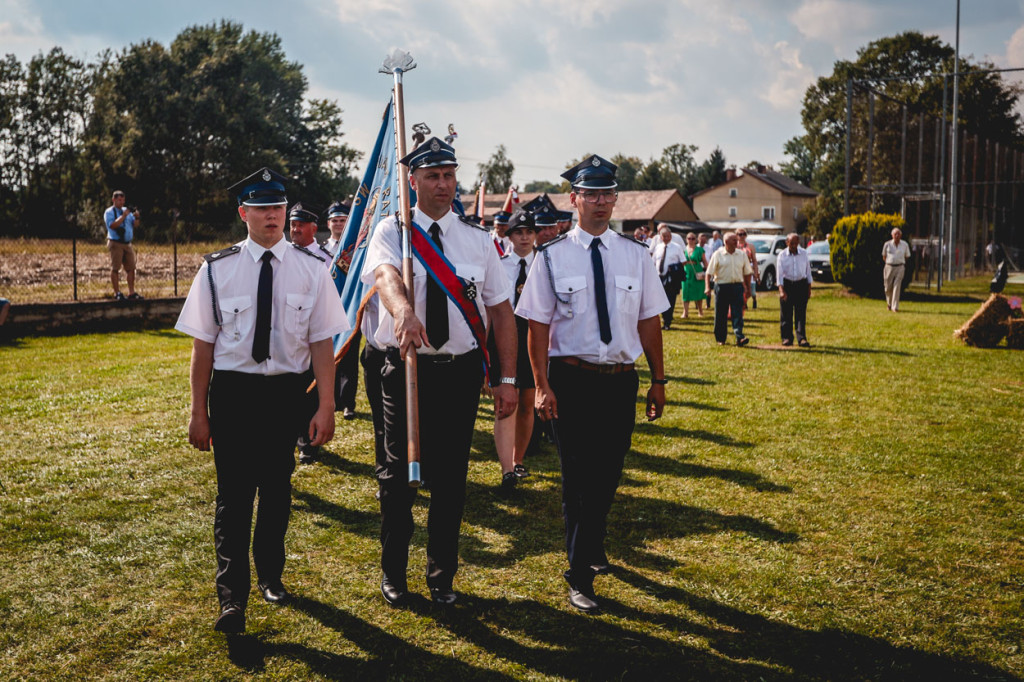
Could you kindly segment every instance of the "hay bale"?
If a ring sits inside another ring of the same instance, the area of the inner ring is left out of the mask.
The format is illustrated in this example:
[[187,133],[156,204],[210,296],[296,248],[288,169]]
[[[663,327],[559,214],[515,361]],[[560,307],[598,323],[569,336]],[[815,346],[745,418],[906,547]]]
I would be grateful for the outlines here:
[[1011,318],[1006,321],[1007,331],[1007,347],[1017,349],[1024,349],[1024,319]]
[[954,336],[968,345],[978,347],[989,348],[997,346],[1007,332],[1006,321],[1010,316],[1011,310],[1008,300],[1004,296],[997,294],[992,294],[989,298],[969,320],[958,330],[954,332]]

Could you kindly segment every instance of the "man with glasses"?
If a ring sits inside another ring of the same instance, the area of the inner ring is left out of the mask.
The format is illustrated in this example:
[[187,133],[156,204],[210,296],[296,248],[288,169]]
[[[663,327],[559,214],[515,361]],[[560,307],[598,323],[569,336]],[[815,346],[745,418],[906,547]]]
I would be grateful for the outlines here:
[[614,164],[593,155],[562,175],[573,185],[570,200],[578,212],[578,224],[562,236],[540,247],[515,313],[529,320],[529,355],[536,388],[535,406],[542,421],[553,420],[562,473],[563,507],[569,568],[564,575],[569,585],[569,603],[575,608],[589,614],[600,609],[593,590],[594,577],[609,570],[604,548],[607,516],[618,484],[635,425],[635,404],[639,381],[633,362],[644,352],[653,378],[645,400],[648,421],[659,418],[666,402],[660,315],[669,305],[652,259],[643,244],[608,229],[617,197]]

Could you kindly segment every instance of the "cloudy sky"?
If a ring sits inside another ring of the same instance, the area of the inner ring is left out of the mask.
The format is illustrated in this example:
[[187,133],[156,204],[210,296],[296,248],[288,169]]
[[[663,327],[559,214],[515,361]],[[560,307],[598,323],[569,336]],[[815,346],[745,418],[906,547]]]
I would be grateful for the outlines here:
[[[912,29],[955,41],[956,0],[522,0],[515,2],[487,0],[291,0],[286,4],[261,0],[175,0],[171,2],[92,0],[0,0],[0,53],[13,52],[23,61],[56,45],[85,60],[107,47],[117,50],[149,38],[168,45],[182,28],[230,18],[253,30],[278,33],[289,58],[303,64],[312,96],[336,99],[344,110],[346,142],[365,152],[372,143],[392,81],[376,72],[386,55],[397,47],[411,52],[419,66],[404,78],[408,123],[424,121],[438,134],[453,122],[460,136],[456,144],[467,184],[498,144],[505,144],[516,167],[516,181],[555,180],[568,160],[588,152],[656,157],[665,146],[679,142],[699,145],[699,159],[720,145],[730,163],[782,161],[782,143],[801,132],[799,116],[803,91],[818,77],[830,73],[836,59],[854,59],[856,49],[875,39]],[[1024,66],[1024,0],[962,0],[960,52],[1004,66]]]

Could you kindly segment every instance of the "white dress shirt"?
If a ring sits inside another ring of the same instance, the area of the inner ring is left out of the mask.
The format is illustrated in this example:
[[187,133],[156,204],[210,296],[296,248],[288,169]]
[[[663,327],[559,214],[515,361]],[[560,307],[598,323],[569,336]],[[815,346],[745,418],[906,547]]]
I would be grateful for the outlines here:
[[791,253],[788,247],[779,252],[777,259],[778,279],[779,286],[786,280],[792,280],[794,281],[805,280],[810,284],[813,282],[811,270],[806,250],[798,245],[796,254]]
[[887,241],[883,246],[882,255],[885,260],[885,264],[894,266],[905,265],[906,259],[912,255],[906,241],[901,239],[898,247],[893,240]]
[[651,251],[652,256],[657,269],[660,275],[667,274],[671,265],[684,263],[685,259],[685,254],[682,247],[676,241],[671,241],[667,244],[659,238],[657,243]]
[[[643,353],[637,326],[639,321],[657,316],[670,306],[652,259],[646,249],[635,241],[607,229],[600,237],[594,237],[576,225],[564,237],[546,244],[538,251],[536,267],[531,270],[516,310],[517,315],[549,325],[549,357],[575,356],[589,362],[604,364],[632,363]],[[594,239],[600,240],[610,327],[613,336],[609,344],[601,342],[596,303],[590,245]]]
[[[485,230],[466,224],[454,212],[450,211],[438,222],[445,257],[452,263],[459,278],[474,285],[477,293],[475,302],[485,326],[487,322],[486,307],[496,305],[511,298],[512,286],[505,274],[491,235]],[[395,217],[391,216],[381,221],[374,230],[362,268],[362,281],[371,286],[375,281],[375,269],[382,265],[392,265],[401,272],[402,264],[402,236]],[[418,350],[418,354],[465,354],[478,346],[472,331],[457,307],[448,300],[449,339],[439,350],[423,344]],[[380,348],[398,346],[392,314],[382,305],[379,310],[379,321],[374,334],[375,344]],[[413,257],[415,314],[422,321],[426,321],[426,283],[428,275],[419,260]],[[427,233],[434,220],[415,207],[411,219]]]
[[[526,260],[526,271],[528,276],[536,259],[536,250],[523,257],[516,255],[512,250],[508,254],[500,259],[505,272],[508,276],[510,281],[514,287],[519,275],[520,260]],[[516,293],[513,290],[513,301]]]
[[213,297],[209,281],[210,263],[204,261],[192,285],[175,327],[179,331],[214,345],[214,369],[266,375],[306,372],[310,366],[310,345],[350,329],[344,308],[330,277],[320,260],[299,251],[282,238],[272,247],[273,289],[270,344],[270,357],[260,364],[251,358],[257,312],[258,282],[265,248],[248,239],[239,243],[240,252],[222,257],[211,265],[222,326],[218,326],[213,314]]

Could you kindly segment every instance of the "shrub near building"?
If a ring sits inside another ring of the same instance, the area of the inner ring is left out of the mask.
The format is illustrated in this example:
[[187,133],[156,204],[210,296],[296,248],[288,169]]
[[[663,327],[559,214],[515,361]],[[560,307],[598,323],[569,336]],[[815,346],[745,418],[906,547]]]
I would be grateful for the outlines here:
[[[885,294],[882,275],[884,265],[881,254],[883,246],[891,237],[891,231],[895,228],[904,229],[905,222],[899,215],[868,212],[844,217],[837,222],[829,238],[831,267],[834,279],[856,293],[864,296],[881,297]],[[902,285],[904,289],[908,286],[913,270],[913,255],[907,263]]]

